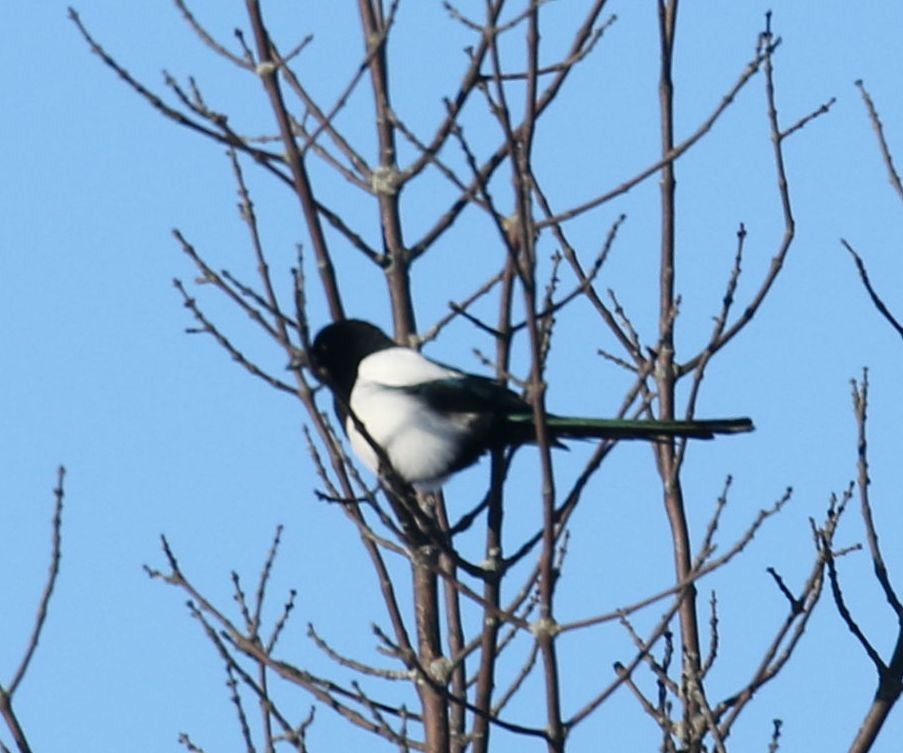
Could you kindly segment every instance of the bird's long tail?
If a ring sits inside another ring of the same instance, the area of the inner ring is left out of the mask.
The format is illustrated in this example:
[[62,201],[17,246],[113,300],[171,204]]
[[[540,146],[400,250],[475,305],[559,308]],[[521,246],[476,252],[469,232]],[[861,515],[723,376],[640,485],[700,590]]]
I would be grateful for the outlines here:
[[[753,422],[748,418],[738,418],[699,420],[677,420],[673,421],[581,418],[551,415],[547,416],[547,426],[555,439],[580,438],[660,440],[669,438],[682,437],[697,439],[711,439],[718,435],[749,432],[754,430]],[[509,415],[509,420],[515,424],[523,424],[525,429],[533,425],[533,415]]]

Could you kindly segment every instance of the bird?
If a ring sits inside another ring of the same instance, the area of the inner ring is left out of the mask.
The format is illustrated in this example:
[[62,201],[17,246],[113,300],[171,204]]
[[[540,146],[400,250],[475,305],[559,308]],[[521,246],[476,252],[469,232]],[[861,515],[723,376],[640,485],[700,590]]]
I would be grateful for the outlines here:
[[[519,395],[493,379],[461,371],[428,358],[412,348],[399,345],[375,324],[359,319],[344,319],[321,328],[310,347],[310,362],[317,377],[333,392],[335,412],[355,454],[378,477],[381,469],[380,454],[389,461],[395,474],[419,491],[436,491],[455,473],[476,463],[488,450],[537,442],[533,406]],[[546,424],[552,445],[562,446],[561,439],[635,439],[658,441],[680,437],[711,440],[715,435],[747,432],[755,429],[750,418],[676,421],[582,418],[546,414]]]

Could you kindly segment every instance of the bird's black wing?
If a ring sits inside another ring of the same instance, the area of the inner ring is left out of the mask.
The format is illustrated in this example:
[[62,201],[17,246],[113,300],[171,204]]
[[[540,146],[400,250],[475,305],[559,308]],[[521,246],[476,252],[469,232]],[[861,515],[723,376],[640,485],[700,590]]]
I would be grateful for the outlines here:
[[466,374],[455,376],[394,388],[402,391],[421,401],[425,408],[443,416],[461,429],[456,456],[448,470],[453,472],[471,465],[486,451],[493,448],[521,444],[530,440],[533,435],[532,423],[528,419],[512,425],[508,419],[512,415],[529,416],[532,407],[515,393],[489,378]]
[[513,414],[530,414],[531,406],[515,393],[492,379],[475,375],[463,374],[462,375],[395,388],[420,398],[428,408],[443,414],[460,414],[465,413],[478,414],[500,418]]

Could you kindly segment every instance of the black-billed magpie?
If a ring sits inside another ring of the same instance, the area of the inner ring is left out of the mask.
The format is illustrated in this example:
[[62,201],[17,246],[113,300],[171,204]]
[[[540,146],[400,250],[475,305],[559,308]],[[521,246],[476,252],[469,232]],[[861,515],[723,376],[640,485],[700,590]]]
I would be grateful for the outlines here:
[[[536,442],[533,407],[518,395],[489,378],[466,373],[432,361],[411,348],[399,346],[380,329],[367,321],[349,319],[328,325],[318,333],[312,345],[311,360],[317,373],[333,392],[336,413],[357,456],[375,473],[379,473],[379,455],[357,428],[350,410],[376,445],[380,447],[397,475],[420,490],[438,489],[451,474],[470,465],[489,449]],[[546,421],[552,440],[578,438],[662,440],[671,437],[710,439],[716,435],[748,432],[754,428],[750,418],[678,421],[579,418],[548,415]]]

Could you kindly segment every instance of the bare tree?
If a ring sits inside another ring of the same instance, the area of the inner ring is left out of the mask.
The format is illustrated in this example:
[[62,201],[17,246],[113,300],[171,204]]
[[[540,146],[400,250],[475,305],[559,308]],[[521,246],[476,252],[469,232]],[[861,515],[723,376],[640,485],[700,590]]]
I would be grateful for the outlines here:
[[[861,379],[852,381],[852,400],[857,429],[857,487],[867,546],[875,578],[898,626],[895,642],[889,657],[885,659],[860,624],[847,602],[837,567],[832,556],[827,561],[834,604],[845,624],[874,666],[877,676],[877,685],[874,697],[850,748],[855,753],[871,750],[889,715],[903,691],[903,605],[893,585],[879,542],[879,537],[869,490],[870,483],[867,432],[868,397],[869,389],[868,371],[864,369]],[[903,201],[903,188],[878,110],[863,81],[857,80],[855,84],[861,95],[876,136],[884,165],[891,185],[899,197]],[[862,257],[846,239],[841,239],[842,246],[851,254],[861,281],[874,307],[893,330],[903,338],[903,326],[875,288]]]
[[[327,98],[315,96],[309,66],[302,65],[312,43],[307,35],[281,45],[258,0],[246,0],[246,17],[231,44],[218,39],[182,0],[175,1],[186,22],[214,55],[260,83],[272,118],[257,135],[237,124],[248,117],[210,104],[199,81],[166,75],[164,95],[138,80],[70,13],[94,53],[162,116],[228,148],[258,278],[253,284],[222,270],[178,230],[175,238],[199,272],[200,289],[175,281],[198,332],[208,334],[247,372],[299,400],[307,415],[310,462],[322,486],[316,495],[356,528],[383,597],[386,621],[372,629],[381,661],[346,655],[311,628],[310,639],[336,666],[331,676],[314,673],[277,649],[296,602],[292,593],[274,624],[264,627],[263,606],[281,535],[278,531],[251,596],[237,574],[233,580],[237,611],[213,603],[191,579],[164,538],[165,567],[147,571],[188,595],[190,611],[222,659],[246,750],[305,749],[312,716],[284,688],[305,690],[313,704],[402,750],[486,752],[495,738],[518,738],[555,752],[620,689],[632,692],[666,751],[722,750],[757,691],[779,675],[802,638],[836,553],[833,537],[852,491],[831,500],[824,520],[811,523],[811,567],[802,582],[790,585],[775,568],[769,571],[787,606],[757,662],[729,692],[715,696],[708,681],[715,667],[733,660],[720,646],[717,597],[700,603],[698,581],[732,562],[791,498],[789,489],[751,518],[737,540],[719,541],[719,527],[732,483],[728,477],[701,534],[692,537],[683,478],[687,441],[654,443],[653,450],[674,559],[668,587],[574,617],[560,612],[556,595],[569,561],[568,527],[614,445],[600,442],[574,480],[561,480],[545,428],[547,373],[563,342],[556,324],[565,313],[586,304],[584,331],[608,333],[619,350],[602,354],[633,380],[621,403],[620,416],[694,417],[709,366],[749,324],[767,299],[795,240],[793,203],[785,166],[784,144],[832,106],[830,101],[787,123],[777,114],[775,56],[780,44],[767,17],[731,87],[717,95],[712,111],[681,138],[675,125],[674,59],[679,42],[677,0],[657,2],[659,145],[657,156],[634,174],[577,201],[561,199],[537,155],[537,128],[598,48],[615,17],[605,15],[605,0],[588,3],[584,17],[570,19],[569,43],[553,55],[542,47],[545,4],[486,0],[480,20],[446,2],[447,22],[472,38],[454,88],[434,93],[445,113],[427,128],[394,104],[393,40],[403,20],[397,1],[359,0],[356,14],[365,48],[346,85]],[[484,358],[500,381],[523,388],[536,416],[539,471],[534,492],[541,515],[533,533],[515,538],[508,521],[510,452],[492,454],[489,489],[456,519],[441,494],[419,494],[388,472],[372,490],[347,455],[306,365],[315,296],[334,320],[352,313],[351,290],[363,264],[382,273],[396,341],[417,347],[441,337],[454,324],[491,338],[493,351]],[[762,82],[783,231],[764,274],[736,300],[748,234],[740,224],[710,334],[685,353],[677,349],[682,302],[675,282],[679,259],[676,230],[678,161],[707,135],[734,101],[756,79]],[[659,179],[660,193],[656,332],[647,337],[613,289],[600,290],[599,276],[625,218],[610,214],[613,201],[652,177]],[[420,326],[415,270],[466,222],[479,222],[490,231],[479,259],[465,258],[459,269],[471,291],[434,322]],[[307,233],[288,287],[274,271],[246,174],[253,165],[292,192]],[[256,359],[211,317],[195,296],[211,288],[252,319],[265,341],[298,366],[293,381]],[[576,700],[559,659],[563,644],[586,639],[615,670]],[[340,125],[349,102],[368,83],[372,92],[368,140]],[[610,651],[595,629],[619,624],[633,645],[626,655]],[[410,219],[404,198],[437,192],[428,218]],[[577,219],[593,227],[598,247],[572,239]],[[526,374],[517,378],[516,345],[528,353]],[[343,204],[324,186],[336,179],[346,187]],[[780,722],[774,723],[771,748],[779,746]],[[202,749],[186,734],[186,749]],[[312,263],[318,280],[304,276]]]
[[857,429],[858,474],[856,483],[867,543],[875,578],[887,603],[900,627],[890,657],[885,660],[856,619],[846,601],[834,555],[829,553],[827,562],[832,594],[837,609],[846,626],[861,646],[874,666],[877,674],[877,686],[874,698],[850,747],[850,752],[859,753],[871,750],[890,712],[898,700],[903,689],[903,606],[893,586],[881,549],[869,494],[868,447],[866,434],[868,401],[868,372],[864,370],[862,380],[852,382],[852,397]]

